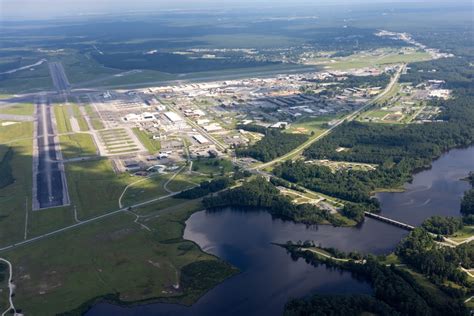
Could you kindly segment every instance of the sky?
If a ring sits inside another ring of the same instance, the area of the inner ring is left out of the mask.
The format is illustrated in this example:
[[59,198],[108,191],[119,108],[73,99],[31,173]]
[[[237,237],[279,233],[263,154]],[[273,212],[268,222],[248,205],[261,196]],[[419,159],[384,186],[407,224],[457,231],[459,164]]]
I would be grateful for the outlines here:
[[[415,1],[401,0],[0,0],[0,19],[41,19],[94,14],[108,14],[125,13],[135,11],[154,11],[180,9],[184,10],[207,9],[228,9],[233,7],[274,6],[314,5],[321,4],[353,4],[391,2],[409,3]],[[419,0],[415,2],[433,3],[433,0]],[[447,0],[434,0],[436,2],[449,1]],[[457,0],[461,2],[466,0]]]

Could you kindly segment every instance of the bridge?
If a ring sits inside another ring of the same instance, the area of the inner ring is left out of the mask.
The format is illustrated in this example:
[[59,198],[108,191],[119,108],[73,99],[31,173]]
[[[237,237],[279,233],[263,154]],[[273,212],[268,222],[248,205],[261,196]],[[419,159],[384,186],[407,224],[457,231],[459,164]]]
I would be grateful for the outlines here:
[[369,217],[386,223],[409,231],[410,231],[416,228],[415,227],[411,225],[401,222],[395,220],[376,214],[368,212],[364,212],[366,217]]

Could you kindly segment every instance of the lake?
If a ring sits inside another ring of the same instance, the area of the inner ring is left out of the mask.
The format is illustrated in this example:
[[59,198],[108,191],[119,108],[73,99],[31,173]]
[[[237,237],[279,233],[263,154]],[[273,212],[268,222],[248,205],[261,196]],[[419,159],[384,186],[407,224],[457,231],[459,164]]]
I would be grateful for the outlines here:
[[[197,243],[205,251],[217,256],[239,268],[241,273],[231,278],[209,291],[196,303],[190,307],[168,304],[152,304],[127,308],[104,303],[95,305],[86,315],[281,315],[285,303],[292,297],[300,297],[314,293],[372,293],[367,283],[353,279],[350,273],[337,271],[323,266],[316,267],[306,264],[303,260],[293,261],[283,248],[276,246],[271,243],[283,243],[287,241],[312,240],[326,247],[335,247],[344,251],[354,250],[379,254],[388,254],[407,233],[403,230],[369,218],[359,227],[354,228],[325,226],[312,227],[272,218],[269,214],[263,211],[245,212],[229,208],[216,212],[203,211],[196,213],[187,221],[184,237]],[[406,191],[401,193],[382,193],[376,194],[382,205],[382,215],[418,226],[426,218],[432,215],[459,216],[460,199],[469,186],[468,182],[460,180],[474,169],[474,146],[469,148],[452,150],[433,162],[431,169],[423,171],[415,175],[412,182],[405,185]]]

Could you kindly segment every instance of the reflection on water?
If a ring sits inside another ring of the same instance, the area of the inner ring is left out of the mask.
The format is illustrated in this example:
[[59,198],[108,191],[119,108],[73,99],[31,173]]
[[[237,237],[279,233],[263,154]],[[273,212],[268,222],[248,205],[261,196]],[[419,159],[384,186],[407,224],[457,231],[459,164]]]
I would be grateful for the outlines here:
[[377,196],[381,203],[383,215],[413,225],[418,225],[422,223],[424,219],[432,215],[451,216],[460,216],[460,201],[465,191],[469,189],[470,185],[467,181],[459,181],[468,175],[469,171],[474,171],[474,145],[466,149],[458,149],[450,151],[434,162],[431,169],[418,173],[410,184],[405,185],[406,191],[402,193],[379,193]]

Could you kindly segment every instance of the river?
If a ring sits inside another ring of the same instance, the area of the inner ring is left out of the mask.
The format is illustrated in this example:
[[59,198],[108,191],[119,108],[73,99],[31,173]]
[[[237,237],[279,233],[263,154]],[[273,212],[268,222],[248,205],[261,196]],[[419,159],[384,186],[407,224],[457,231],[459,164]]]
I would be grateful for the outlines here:
[[[354,228],[337,228],[329,226],[310,227],[300,224],[274,219],[266,212],[244,212],[233,209],[227,209],[217,212],[198,212],[188,219],[184,237],[199,244],[204,251],[217,255],[240,269],[241,273],[227,280],[208,292],[196,303],[190,307],[168,304],[151,304],[129,308],[125,308],[104,303],[95,305],[86,315],[280,315],[284,305],[291,297],[300,297],[314,293],[371,293],[370,287],[366,283],[353,279],[349,273],[333,270],[323,266],[315,267],[306,264],[303,260],[293,261],[284,249],[272,244],[272,242],[283,243],[289,240],[312,240],[325,246],[334,247],[346,251],[354,250],[379,254],[389,253],[408,232],[368,218],[362,226]],[[474,169],[474,146],[469,148],[452,150],[433,162],[432,168],[416,174],[412,182],[405,185],[405,193],[382,193],[376,194],[382,205],[382,215],[417,225],[430,215],[444,215],[459,216],[460,199],[470,185],[461,179]]]

